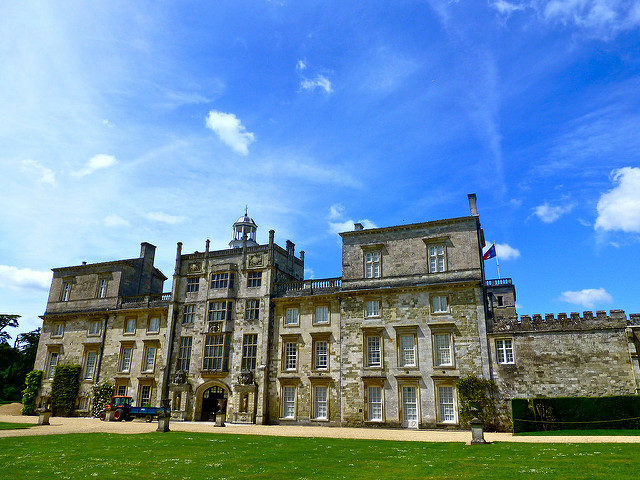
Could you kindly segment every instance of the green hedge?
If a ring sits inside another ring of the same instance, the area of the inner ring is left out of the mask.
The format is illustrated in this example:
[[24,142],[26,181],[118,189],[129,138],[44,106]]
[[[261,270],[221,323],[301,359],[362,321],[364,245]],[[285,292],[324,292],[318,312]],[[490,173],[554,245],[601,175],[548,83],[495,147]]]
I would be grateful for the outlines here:
[[513,429],[514,433],[537,431],[562,430],[569,429],[589,430],[594,429],[640,429],[640,395],[627,395],[625,396],[586,397],[567,397],[520,399],[512,399],[511,404]]
[[93,386],[93,399],[91,413],[93,416],[97,416],[104,408],[108,404],[112,397],[114,393],[114,385],[108,382],[103,382],[102,384],[98,384]]
[[53,416],[71,416],[74,410],[77,397],[79,391],[81,367],[80,365],[66,364],[56,366],[52,384],[51,397],[51,407]]
[[36,400],[38,390],[41,384],[43,373],[41,370],[33,370],[27,374],[25,382],[25,388],[23,391],[21,415],[31,415],[35,414]]
[[457,381],[457,387],[459,402],[460,423],[464,427],[469,427],[471,419],[474,417],[474,407],[479,408],[478,417],[483,423],[485,429],[489,431],[494,431],[498,429],[500,424],[497,411],[495,399],[498,393],[498,389],[494,381],[480,378],[472,375],[467,377],[462,378]]

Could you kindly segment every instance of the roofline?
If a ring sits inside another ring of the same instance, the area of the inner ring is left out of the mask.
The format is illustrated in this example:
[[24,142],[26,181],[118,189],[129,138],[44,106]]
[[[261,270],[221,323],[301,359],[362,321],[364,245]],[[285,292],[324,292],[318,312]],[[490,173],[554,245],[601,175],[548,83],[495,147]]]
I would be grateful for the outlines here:
[[477,220],[479,216],[472,215],[468,215],[470,216],[456,217],[445,219],[441,219],[423,222],[376,228],[359,230],[348,231],[339,233],[340,237],[348,237],[363,234],[376,233],[380,233],[388,231],[415,229],[434,225],[450,223],[462,223],[469,220]]

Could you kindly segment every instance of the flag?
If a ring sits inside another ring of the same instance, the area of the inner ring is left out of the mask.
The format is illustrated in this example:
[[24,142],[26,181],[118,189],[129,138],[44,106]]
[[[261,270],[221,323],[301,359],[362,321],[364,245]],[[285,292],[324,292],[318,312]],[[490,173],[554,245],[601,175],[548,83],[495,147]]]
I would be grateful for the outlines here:
[[485,252],[483,256],[483,260],[487,260],[496,257],[496,253],[495,244],[491,244],[493,245]]

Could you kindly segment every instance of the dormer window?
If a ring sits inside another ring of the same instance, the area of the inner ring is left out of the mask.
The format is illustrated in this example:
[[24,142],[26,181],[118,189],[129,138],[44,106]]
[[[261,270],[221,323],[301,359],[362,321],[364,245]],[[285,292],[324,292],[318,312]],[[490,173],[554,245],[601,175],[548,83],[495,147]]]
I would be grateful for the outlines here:
[[106,279],[101,279],[99,280],[98,291],[98,298],[105,298],[107,295],[108,280]]
[[442,272],[446,271],[446,252],[445,245],[442,244],[438,245],[432,245],[428,247],[429,259],[429,272],[432,273]]
[[379,251],[369,251],[365,253],[365,278],[378,278],[381,276],[380,253]]

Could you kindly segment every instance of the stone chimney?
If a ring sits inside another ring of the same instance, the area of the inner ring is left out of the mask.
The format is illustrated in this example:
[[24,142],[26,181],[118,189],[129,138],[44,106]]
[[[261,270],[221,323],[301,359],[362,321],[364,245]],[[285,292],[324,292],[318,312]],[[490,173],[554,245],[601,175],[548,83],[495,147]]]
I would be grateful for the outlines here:
[[143,242],[142,241],[141,246],[140,258],[150,259],[151,264],[153,264],[155,254],[156,246],[153,245],[147,242]]
[[355,223],[354,226],[354,231],[360,231],[364,229],[364,227],[362,223]]
[[305,254],[305,251],[300,251],[300,259],[304,265]]
[[181,259],[182,249],[183,243],[178,241],[177,245],[176,256],[175,274],[179,274],[181,265]]
[[468,193],[468,198],[470,211],[470,215],[475,216],[479,215],[478,214],[477,209],[477,198],[475,193],[470,193],[469,195]]
[[153,282],[154,264],[154,260],[156,247],[148,242],[142,242],[141,245],[140,257],[142,260],[142,265],[140,275],[139,290],[138,294],[142,295],[151,293]]
[[274,243],[275,232],[272,228],[272,230],[269,230],[269,246],[272,247]]
[[288,255],[292,257],[294,256],[295,248],[295,244],[289,240],[287,240],[286,243],[286,250]]

